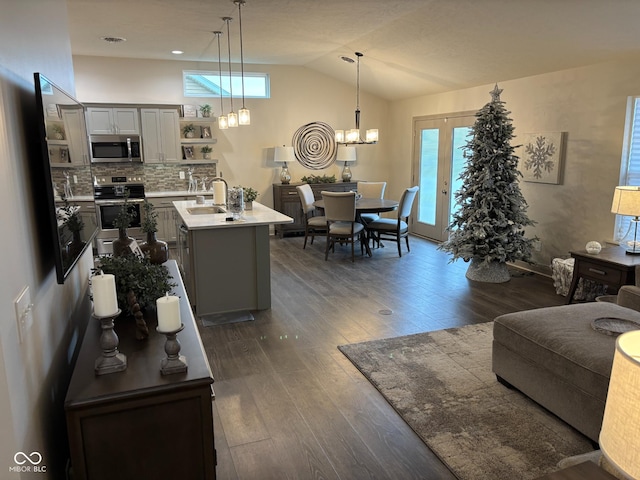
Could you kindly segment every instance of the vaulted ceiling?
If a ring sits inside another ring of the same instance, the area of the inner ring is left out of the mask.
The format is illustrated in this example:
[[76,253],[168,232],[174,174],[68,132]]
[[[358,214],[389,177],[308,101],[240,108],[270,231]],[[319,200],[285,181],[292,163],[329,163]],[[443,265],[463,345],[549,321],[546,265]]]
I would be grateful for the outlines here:
[[[341,55],[355,58],[354,51],[361,51],[361,89],[390,100],[443,92],[634,56],[640,53],[638,26],[640,19],[640,0],[247,0],[241,11],[245,63],[304,66],[349,83],[355,83],[355,65],[340,60]],[[224,16],[231,16],[231,61],[239,61],[238,7],[230,0],[67,0],[72,51],[74,55],[86,55],[173,60],[218,61],[214,30],[223,30],[223,61],[227,59]],[[106,43],[101,37],[125,37],[126,42]],[[180,57],[170,53],[175,48],[185,52]]]

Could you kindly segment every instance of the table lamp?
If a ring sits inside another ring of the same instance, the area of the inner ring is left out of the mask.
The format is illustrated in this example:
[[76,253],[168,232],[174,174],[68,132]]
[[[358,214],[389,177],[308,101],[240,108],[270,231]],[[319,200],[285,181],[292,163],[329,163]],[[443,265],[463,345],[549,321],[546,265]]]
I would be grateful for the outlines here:
[[291,176],[288,170],[287,166],[287,162],[291,161],[295,161],[295,156],[293,147],[281,146],[283,147],[275,147],[274,158],[275,163],[283,163],[280,175],[281,183],[284,184],[290,184]]
[[619,479],[640,479],[640,409],[637,402],[640,397],[640,329],[621,334],[617,339],[602,427],[599,437],[599,444],[602,452],[601,467]]
[[337,150],[336,161],[340,161],[344,162],[344,167],[342,173],[342,178],[343,182],[348,182],[352,179],[352,174],[347,162],[356,162],[356,148],[352,146],[339,145]]
[[637,242],[638,226],[640,211],[640,187],[636,186],[617,186],[614,192],[614,196],[611,211],[618,215],[633,216],[628,230],[623,239],[626,239],[632,228],[633,230],[633,241],[626,242],[627,246],[626,253],[633,255],[640,254],[640,249]]

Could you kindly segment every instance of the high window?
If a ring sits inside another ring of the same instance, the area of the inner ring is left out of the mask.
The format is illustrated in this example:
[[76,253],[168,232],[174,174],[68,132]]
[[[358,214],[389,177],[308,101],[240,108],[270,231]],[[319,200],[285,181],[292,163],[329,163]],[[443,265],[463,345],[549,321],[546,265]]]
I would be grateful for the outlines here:
[[[619,185],[625,185],[640,186],[640,96],[629,97],[625,127],[625,133],[620,173],[620,180]],[[624,237],[628,230],[632,217],[618,215],[616,219],[614,235],[614,239],[618,241]]]
[[[230,77],[228,71],[220,73],[216,71],[183,71],[183,88],[185,97],[229,97],[231,90],[234,98],[238,98],[242,97],[242,77],[240,72],[232,72]],[[248,73],[244,72],[244,98],[270,98],[269,78],[269,74],[252,72]]]

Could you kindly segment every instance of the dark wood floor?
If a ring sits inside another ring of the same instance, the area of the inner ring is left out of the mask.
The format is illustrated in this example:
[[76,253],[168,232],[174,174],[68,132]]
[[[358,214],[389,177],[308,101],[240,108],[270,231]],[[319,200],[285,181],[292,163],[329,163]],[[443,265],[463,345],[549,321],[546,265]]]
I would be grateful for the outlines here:
[[394,244],[375,250],[372,258],[357,256],[355,263],[351,263],[349,251],[340,247],[324,262],[324,239],[319,239],[304,251],[301,236],[271,240],[272,290],[272,309],[255,313],[255,321],[200,328],[207,344],[210,363],[214,374],[216,398],[214,407],[218,478],[258,480],[273,479],[455,479],[369,383],[337,349],[338,345],[486,322],[503,313],[564,303],[565,298],[555,294],[551,278],[516,271],[510,282],[498,285],[469,282],[465,277],[465,262],[448,263],[449,256],[437,250],[434,243],[415,237],[411,238],[411,252],[399,258]]

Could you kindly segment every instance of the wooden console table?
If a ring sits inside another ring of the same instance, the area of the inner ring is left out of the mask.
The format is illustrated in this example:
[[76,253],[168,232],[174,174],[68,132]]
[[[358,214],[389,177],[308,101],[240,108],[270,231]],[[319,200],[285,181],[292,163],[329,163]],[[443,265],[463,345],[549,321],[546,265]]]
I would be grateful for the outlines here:
[[616,480],[614,476],[610,474],[591,461],[587,461],[546,475],[535,480]]
[[623,247],[609,247],[601,250],[600,254],[590,254],[583,250],[570,252],[571,256],[575,258],[575,261],[572,280],[567,297],[567,304],[571,303],[577,287],[580,278],[584,278],[608,285],[610,292],[615,293],[621,286],[635,283],[635,270],[636,266],[640,266],[640,255],[627,255]]
[[150,335],[146,341],[135,340],[135,321],[127,319],[115,319],[115,329],[119,337],[119,351],[127,356],[127,369],[121,372],[97,376],[94,372],[94,360],[100,356],[100,321],[90,318],[73,373],[65,402],[65,407],[74,480],[153,479],[215,480],[215,456],[212,411],[213,377],[175,260],[170,260],[166,264],[177,286],[171,294],[180,296],[180,315],[185,328],[177,335],[181,346],[180,354],[187,358],[188,372],[162,376],[160,370],[161,361],[166,355],[164,349],[166,336],[156,332],[157,320],[147,320]]

